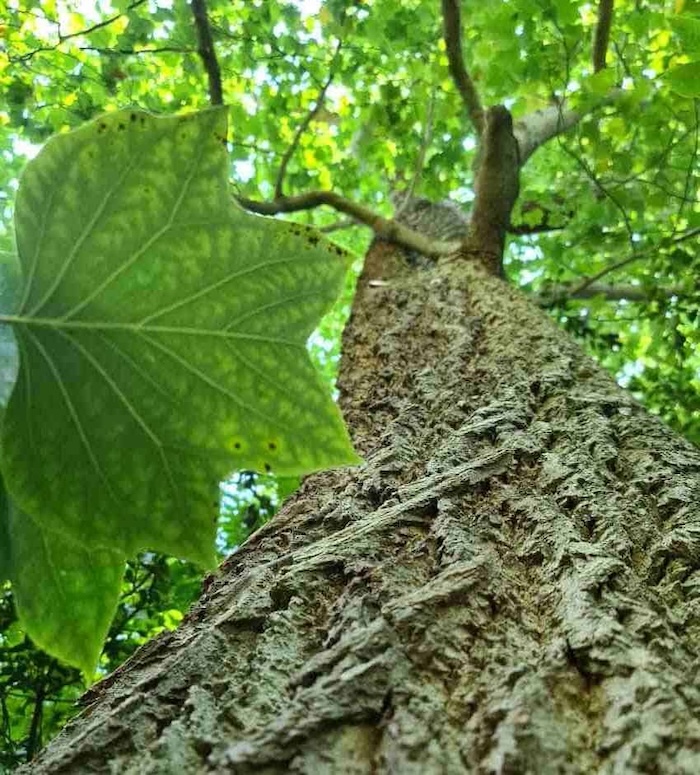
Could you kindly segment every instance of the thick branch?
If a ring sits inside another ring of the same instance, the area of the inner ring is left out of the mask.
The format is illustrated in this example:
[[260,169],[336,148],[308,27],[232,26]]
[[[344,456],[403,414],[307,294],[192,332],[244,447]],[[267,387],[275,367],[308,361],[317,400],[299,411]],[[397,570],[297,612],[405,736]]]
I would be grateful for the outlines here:
[[216,56],[206,7],[205,0],[192,0],[192,9],[198,41],[198,52],[208,77],[210,101],[212,105],[223,105],[223,92],[220,67]]
[[668,298],[675,296],[681,296],[687,293],[687,289],[680,285],[664,286],[650,290],[638,285],[624,284],[609,285],[601,283],[591,283],[587,286],[578,288],[572,284],[557,284],[548,287],[537,295],[536,300],[542,306],[549,306],[567,299],[586,299],[598,296],[602,296],[610,301],[625,300],[639,302],[650,301],[661,297]]
[[511,213],[519,192],[519,163],[517,143],[513,133],[513,123],[509,111],[503,106],[494,106],[487,111],[484,129],[480,144],[475,181],[475,199],[471,217],[467,247],[469,252],[473,251],[484,257],[489,256],[489,267],[496,275],[502,272],[501,263],[506,234],[510,226]]
[[461,22],[459,0],[442,0],[442,6],[444,29],[444,37],[450,73],[466,108],[471,121],[478,135],[482,134],[484,127],[484,113],[477,90],[465,66],[461,42]]
[[459,251],[461,242],[444,242],[432,240],[406,226],[389,219],[384,218],[365,207],[343,197],[332,191],[312,191],[298,196],[284,197],[268,202],[258,201],[240,197],[236,198],[240,206],[249,211],[263,215],[273,215],[312,209],[324,205],[329,206],[372,228],[377,237],[393,242],[407,249],[416,251],[429,258],[437,258]]
[[304,119],[299,125],[289,146],[282,157],[275,186],[275,199],[281,199],[284,195],[283,188],[287,167],[291,159],[297,148],[302,136],[323,105],[326,93],[334,77],[334,66],[341,49],[342,41],[339,41],[330,66],[328,76],[319,93],[314,105],[308,112]]
[[594,72],[598,72],[605,68],[606,55],[609,43],[610,34],[613,15],[614,0],[599,0],[598,11],[598,20],[595,35],[593,53],[593,64]]
[[[518,144],[521,166],[541,146],[551,139],[570,130],[587,114],[568,108],[564,103],[559,105],[552,105],[533,112],[525,116],[516,123],[514,133]],[[625,93],[620,89],[614,89],[599,102],[590,112],[613,103]]]

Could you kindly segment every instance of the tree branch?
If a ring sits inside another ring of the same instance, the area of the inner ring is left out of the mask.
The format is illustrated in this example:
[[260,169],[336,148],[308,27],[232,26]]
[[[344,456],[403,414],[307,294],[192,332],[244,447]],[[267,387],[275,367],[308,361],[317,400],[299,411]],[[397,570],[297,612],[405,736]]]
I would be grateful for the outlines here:
[[622,284],[610,285],[592,282],[586,286],[578,288],[571,284],[558,284],[549,286],[536,295],[535,299],[540,306],[546,307],[567,299],[586,299],[598,296],[602,296],[611,301],[624,300],[639,302],[650,301],[660,297],[669,298],[673,296],[681,296],[688,292],[682,285],[664,286],[650,290],[642,286],[630,284]]
[[267,202],[253,200],[242,197],[235,197],[238,204],[248,211],[263,215],[273,215],[312,209],[324,205],[329,206],[372,228],[377,237],[393,242],[407,249],[416,251],[427,257],[435,259],[459,251],[462,242],[444,242],[432,240],[414,230],[391,219],[386,219],[367,208],[343,197],[334,192],[318,190],[296,196],[284,197]]
[[276,200],[284,197],[283,186],[287,168],[290,161],[297,148],[302,136],[323,105],[326,93],[335,76],[334,67],[342,46],[342,41],[339,40],[330,66],[328,76],[321,89],[313,107],[309,110],[303,121],[299,125],[293,137],[292,141],[282,157],[275,185],[275,191],[274,195]]
[[318,227],[318,230],[323,233],[329,233],[354,227],[358,225],[364,225],[351,218],[347,218],[324,226]]
[[413,197],[419,179],[422,173],[425,161],[427,150],[431,140],[435,100],[435,91],[433,90],[430,94],[420,147],[417,157],[413,175],[408,187],[402,194],[401,204],[394,214],[394,218],[398,220],[401,214]]
[[474,185],[475,196],[470,219],[467,249],[490,257],[489,270],[501,275],[503,250],[513,208],[519,194],[519,173],[520,167],[517,142],[514,136],[512,117],[504,105],[490,107],[485,115],[484,132],[481,139]]
[[597,73],[605,68],[606,57],[609,41],[613,14],[614,0],[599,0],[598,11],[598,20],[595,34],[593,52],[593,64],[594,72]]
[[[597,273],[590,277],[585,279],[570,290],[569,295],[574,296],[583,292],[592,285],[604,276],[635,261],[657,252],[663,245],[657,245],[631,255],[619,261],[609,265]],[[670,240],[667,246],[676,245],[700,235],[700,227],[696,227]]]
[[63,43],[69,40],[79,37],[86,36],[98,30],[108,26],[120,19],[128,12],[144,4],[147,0],[136,0],[127,6],[124,12],[115,15],[81,30],[76,32],[64,35],[60,31],[60,22],[51,22],[56,24],[58,41],[55,45],[39,47],[17,57],[11,57],[8,51],[8,61],[13,62],[21,62],[28,61],[38,53],[54,51]]
[[[554,105],[532,112],[516,122],[514,132],[519,149],[521,167],[535,151],[551,139],[570,130],[587,114],[568,108],[565,103]],[[620,89],[614,89],[599,102],[589,113],[608,105],[612,104],[620,98],[625,92]]]
[[[76,37],[84,36],[110,25],[126,14],[124,13],[120,13],[101,22],[96,23],[89,27],[77,32],[65,35],[59,34],[59,42],[61,43]],[[146,2],[146,0],[137,0],[128,5],[125,10],[127,12],[136,8]]]
[[476,88],[465,66],[461,42],[461,18],[459,0],[442,0],[443,25],[446,48],[450,73],[465,106],[470,119],[478,136],[482,134],[484,127],[484,111]]
[[210,101],[212,105],[223,105],[223,93],[221,73],[213,42],[210,25],[204,0],[192,0],[191,4],[198,41],[198,52],[208,77]]

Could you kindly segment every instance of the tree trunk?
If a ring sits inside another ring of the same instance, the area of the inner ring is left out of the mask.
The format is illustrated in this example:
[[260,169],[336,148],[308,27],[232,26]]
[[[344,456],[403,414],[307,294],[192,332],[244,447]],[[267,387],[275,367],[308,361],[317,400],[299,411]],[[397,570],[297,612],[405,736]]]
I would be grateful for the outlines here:
[[88,694],[86,708],[27,770],[54,773],[399,773],[700,773],[700,571],[700,453],[646,412],[523,295],[470,260],[450,257],[431,267],[413,265],[398,248],[377,241],[369,252],[345,337],[340,383],[342,408],[366,466],[310,476],[275,518],[226,561],[178,631],[160,637]]

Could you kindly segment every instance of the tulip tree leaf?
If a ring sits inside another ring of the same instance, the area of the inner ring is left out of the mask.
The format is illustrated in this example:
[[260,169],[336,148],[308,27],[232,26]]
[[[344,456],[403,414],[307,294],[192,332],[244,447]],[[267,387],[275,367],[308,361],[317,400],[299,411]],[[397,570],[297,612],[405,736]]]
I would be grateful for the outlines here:
[[[55,589],[39,603],[31,598],[44,594],[41,584],[23,586],[21,610],[53,617],[38,640],[50,650],[57,649],[57,622],[68,615],[74,591],[105,576],[105,591],[116,577],[105,556],[130,556],[143,549],[163,551],[204,564],[213,563],[219,481],[236,468],[295,475],[358,461],[338,410],[309,361],[305,341],[340,289],[348,262],[343,252],[306,227],[247,214],[233,203],[228,192],[225,109],[214,109],[186,116],[159,118],[137,111],[118,111],[50,140],[24,171],[17,196],[15,223],[22,286],[12,294],[14,272],[6,270],[0,278],[0,323],[11,324],[14,341],[3,324],[0,356],[12,382],[15,339],[20,368],[3,417],[1,469],[12,502],[46,544],[43,560],[57,562],[60,541],[101,553],[80,581],[70,582],[62,594]],[[12,581],[23,579],[15,546],[24,540],[12,519],[8,520]],[[72,662],[85,665],[85,653]],[[77,560],[67,571],[77,574]]]

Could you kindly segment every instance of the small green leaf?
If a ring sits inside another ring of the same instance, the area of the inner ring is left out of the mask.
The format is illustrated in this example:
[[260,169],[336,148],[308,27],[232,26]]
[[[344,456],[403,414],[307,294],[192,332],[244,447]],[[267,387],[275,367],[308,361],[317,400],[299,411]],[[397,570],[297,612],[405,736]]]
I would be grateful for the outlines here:
[[678,66],[668,71],[665,75],[669,83],[671,89],[682,96],[690,98],[700,97],[700,61],[698,61]]
[[675,16],[671,18],[671,25],[675,33],[679,38],[682,51],[690,57],[700,55],[700,19],[690,16]]
[[600,97],[607,95],[615,85],[617,76],[613,69],[606,68],[584,79],[582,83],[582,87],[584,92]]

